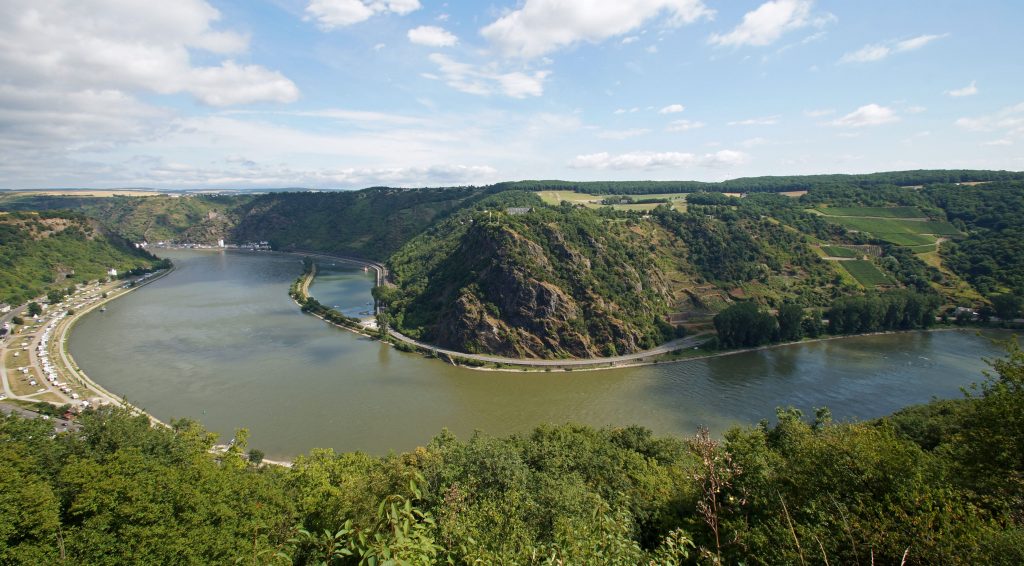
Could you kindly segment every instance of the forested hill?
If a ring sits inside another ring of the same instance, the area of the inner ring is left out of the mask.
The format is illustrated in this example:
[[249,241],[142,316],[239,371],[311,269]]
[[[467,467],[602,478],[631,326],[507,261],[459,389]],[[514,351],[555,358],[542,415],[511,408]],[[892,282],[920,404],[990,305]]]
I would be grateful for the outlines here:
[[393,317],[392,324],[413,336],[466,352],[491,352],[513,357],[582,357],[615,355],[646,349],[673,337],[674,329],[663,320],[669,303],[668,284],[643,236],[628,224],[611,222],[596,211],[544,207],[533,193],[511,191],[492,196],[412,240],[389,260],[398,288],[385,297]]
[[576,191],[594,194],[659,194],[709,191],[718,192],[778,192],[803,191],[822,187],[839,185],[865,187],[888,185],[907,187],[941,183],[983,182],[1013,180],[1024,180],[1024,172],[976,170],[911,170],[865,174],[831,174],[792,176],[768,176],[741,178],[718,182],[678,181],[593,181],[531,180],[500,183],[495,187],[501,190],[558,191]]
[[232,232],[232,241],[267,240],[276,249],[301,249],[343,254],[383,261],[407,241],[441,219],[485,196],[489,189],[469,187],[442,189],[408,189],[374,188],[357,191],[278,193],[259,195],[235,209],[238,221]]
[[75,284],[105,278],[112,267],[122,273],[134,269],[151,269],[160,261],[143,250],[136,249],[118,236],[109,234],[95,222],[80,214],[63,212],[0,212],[0,302],[16,305],[38,296],[49,290],[64,289]]

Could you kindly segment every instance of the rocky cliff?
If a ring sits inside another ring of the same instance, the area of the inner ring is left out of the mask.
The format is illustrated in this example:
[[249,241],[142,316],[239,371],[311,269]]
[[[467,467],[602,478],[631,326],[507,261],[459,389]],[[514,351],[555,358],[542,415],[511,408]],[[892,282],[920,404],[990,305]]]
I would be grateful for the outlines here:
[[[392,305],[391,313],[400,329],[430,342],[466,352],[484,352],[513,357],[550,358],[605,356],[639,351],[671,338],[674,330],[661,321],[667,311],[669,296],[666,281],[639,237],[623,225],[607,221],[594,212],[537,208],[524,215],[511,215],[501,211],[477,211],[417,239],[392,259],[402,294]],[[416,247],[438,250],[438,254],[416,254]]]

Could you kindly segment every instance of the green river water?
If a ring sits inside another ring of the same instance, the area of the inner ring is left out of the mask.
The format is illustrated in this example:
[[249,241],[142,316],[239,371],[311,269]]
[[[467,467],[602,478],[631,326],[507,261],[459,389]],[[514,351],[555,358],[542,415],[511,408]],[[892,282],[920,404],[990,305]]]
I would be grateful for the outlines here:
[[[616,370],[539,373],[474,371],[400,352],[378,342],[332,327],[299,311],[286,292],[301,270],[301,258],[287,254],[173,250],[164,252],[178,266],[173,273],[83,317],[71,335],[69,349],[89,377],[163,420],[191,416],[227,440],[239,426],[251,430],[250,446],[264,450],[269,458],[287,459],[316,447],[381,454],[410,450],[446,428],[463,438],[478,430],[497,435],[526,431],[540,423],[580,422],[598,426],[643,425],[660,434],[690,434],[702,423],[718,433],[735,424],[751,424],[774,415],[776,406],[794,406],[810,413],[814,407],[828,406],[836,419],[871,418],[935,397],[958,397],[962,385],[981,379],[982,357],[998,357],[1000,350],[972,331],[950,331],[862,337],[784,347],[711,359]],[[354,316],[367,310],[374,274],[324,261],[310,292],[321,301]]]

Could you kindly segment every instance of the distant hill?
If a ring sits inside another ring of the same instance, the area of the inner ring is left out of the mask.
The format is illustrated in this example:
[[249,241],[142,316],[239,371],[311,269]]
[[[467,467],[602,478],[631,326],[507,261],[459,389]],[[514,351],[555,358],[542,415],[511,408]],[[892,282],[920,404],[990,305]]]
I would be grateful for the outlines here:
[[238,220],[231,233],[231,241],[267,240],[277,249],[299,249],[351,255],[369,259],[384,260],[411,238],[455,211],[486,195],[489,190],[479,188],[420,189],[371,188],[358,191],[335,191],[292,193],[276,193],[260,195],[240,204],[233,211]]
[[1024,172],[977,170],[912,170],[864,174],[826,174],[816,175],[748,177],[716,182],[682,181],[588,181],[528,180],[499,183],[495,187],[500,190],[525,190],[534,191],[551,190],[576,191],[594,194],[658,194],[708,191],[723,192],[777,192],[802,191],[832,185],[867,187],[883,185],[910,186],[943,183],[980,182],[1014,180],[1024,180]]

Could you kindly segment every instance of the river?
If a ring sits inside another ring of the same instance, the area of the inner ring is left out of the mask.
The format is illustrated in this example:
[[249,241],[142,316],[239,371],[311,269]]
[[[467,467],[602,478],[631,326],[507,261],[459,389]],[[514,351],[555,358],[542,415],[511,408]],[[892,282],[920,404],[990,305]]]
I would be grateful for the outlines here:
[[[190,416],[227,440],[239,426],[251,430],[250,446],[264,450],[269,458],[288,459],[316,447],[381,454],[404,451],[425,444],[445,427],[464,439],[478,429],[496,435],[527,431],[539,423],[579,422],[599,426],[643,425],[660,434],[690,434],[703,423],[719,434],[734,424],[750,424],[773,415],[776,406],[795,406],[810,414],[814,407],[828,406],[836,419],[873,418],[932,397],[959,397],[960,387],[982,378],[983,357],[998,357],[1001,351],[987,339],[963,330],[861,337],[798,345],[709,359],[607,371],[520,373],[473,371],[397,351],[380,343],[328,325],[299,311],[286,292],[302,268],[298,256],[270,253],[166,250],[177,267],[170,275],[110,303],[106,312],[87,313],[72,332],[68,348],[80,366],[95,381],[163,420]],[[310,294],[354,316],[366,310],[374,273],[323,261]]]

